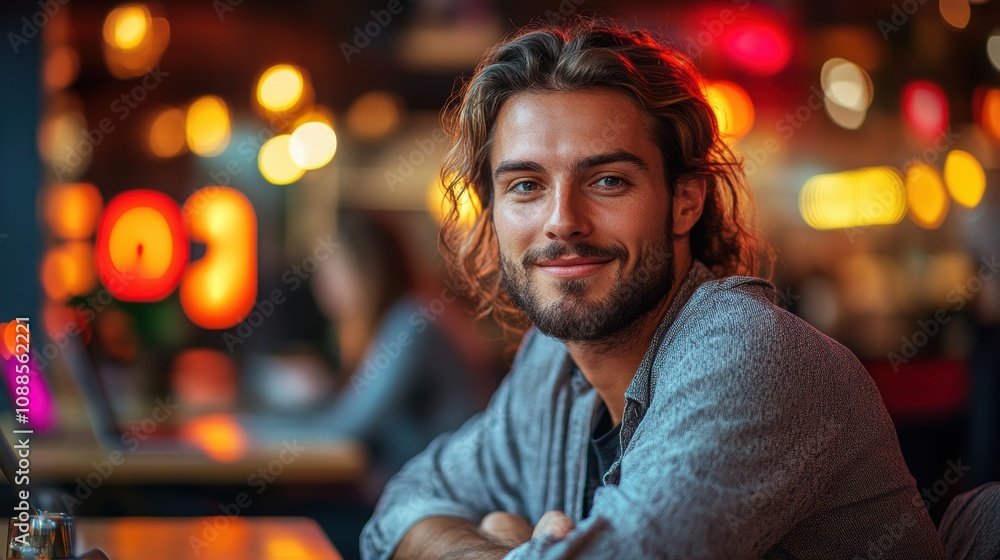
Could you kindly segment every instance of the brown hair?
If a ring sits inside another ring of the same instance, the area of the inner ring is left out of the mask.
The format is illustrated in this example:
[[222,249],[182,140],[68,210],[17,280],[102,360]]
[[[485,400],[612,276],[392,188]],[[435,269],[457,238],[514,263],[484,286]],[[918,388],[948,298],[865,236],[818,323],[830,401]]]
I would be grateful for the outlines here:
[[[742,165],[720,136],[715,116],[706,99],[699,71],[688,57],[658,41],[645,31],[632,31],[599,22],[579,21],[568,27],[543,26],[523,29],[485,53],[472,76],[451,99],[443,114],[443,127],[452,142],[441,170],[449,206],[439,237],[440,250],[459,288],[476,303],[479,318],[491,314],[511,334],[519,336],[528,325],[527,319],[511,302],[502,285],[497,244],[492,226],[492,184],[489,157],[493,129],[501,106],[514,94],[526,91],[566,91],[602,87],[621,92],[635,100],[652,118],[654,139],[661,149],[670,195],[679,179],[702,178],[707,186],[703,214],[690,233],[691,253],[719,276],[769,274],[770,249],[751,224],[749,190]],[[474,192],[482,208],[471,227],[460,219],[459,210],[468,188]]]

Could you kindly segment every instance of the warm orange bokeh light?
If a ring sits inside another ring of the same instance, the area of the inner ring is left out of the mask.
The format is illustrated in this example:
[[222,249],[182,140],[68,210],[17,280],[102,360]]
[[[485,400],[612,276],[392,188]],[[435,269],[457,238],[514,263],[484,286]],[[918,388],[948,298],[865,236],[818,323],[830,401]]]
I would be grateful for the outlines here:
[[726,81],[713,81],[706,84],[706,95],[711,106],[715,112],[721,134],[736,139],[742,138],[752,129],[754,122],[754,107],[751,99],[745,90],[737,84]]
[[220,462],[232,462],[243,456],[247,450],[247,437],[245,431],[231,416],[223,414],[216,414],[193,419],[181,428],[181,436],[183,440],[201,450],[209,457]]
[[65,239],[85,239],[93,235],[103,206],[103,199],[99,191],[94,185],[86,183],[63,183],[52,186],[44,197],[44,213],[47,224],[54,234]]
[[93,244],[88,242],[72,241],[49,248],[43,257],[40,272],[43,289],[50,300],[57,302],[64,302],[70,298],[76,296],[84,295],[95,289],[97,284],[94,267],[93,252]]
[[146,190],[135,190],[120,194],[110,201],[99,226],[96,246],[98,273],[104,286],[116,297],[125,301],[157,301],[163,299],[175,289],[188,259],[189,251],[179,208],[173,200],[163,193]]
[[6,360],[17,354],[18,344],[30,345],[30,332],[26,332],[24,328],[18,329],[18,321],[12,321],[5,323],[0,323],[0,355]]
[[940,174],[935,167],[925,163],[915,163],[906,170],[905,179],[907,198],[911,219],[920,226],[929,229],[936,229],[942,224],[949,208],[949,199],[946,193],[944,184]]
[[977,119],[981,128],[996,142],[1000,142],[1000,88],[989,88],[987,89],[981,89],[976,92],[977,101],[976,106],[979,118]]
[[193,408],[231,408],[237,398],[237,369],[234,360],[228,355],[220,351],[206,348],[193,348],[182,351],[175,359],[171,375],[174,392],[179,398],[181,405]]
[[188,267],[181,282],[180,299],[182,307],[189,318],[202,328],[221,329],[232,327],[244,319],[254,307],[257,289],[257,266],[256,251],[257,227],[255,213],[251,203],[240,191],[225,187],[207,187],[196,192],[185,202],[183,211],[191,239],[206,244],[205,256]]

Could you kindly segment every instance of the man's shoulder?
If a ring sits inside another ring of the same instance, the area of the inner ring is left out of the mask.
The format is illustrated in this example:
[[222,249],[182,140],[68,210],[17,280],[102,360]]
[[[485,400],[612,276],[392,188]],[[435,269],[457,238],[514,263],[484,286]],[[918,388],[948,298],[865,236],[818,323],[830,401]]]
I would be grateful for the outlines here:
[[[703,283],[693,294],[668,330],[657,351],[657,359],[654,366],[660,373],[671,364],[682,363],[694,369],[693,374],[697,376],[699,370],[721,373],[731,382],[750,382],[755,384],[829,382],[847,372],[862,373],[863,368],[855,356],[846,348],[805,321],[774,302],[776,290],[769,281],[756,277],[733,276]],[[742,375],[732,376],[730,372],[738,372]]]

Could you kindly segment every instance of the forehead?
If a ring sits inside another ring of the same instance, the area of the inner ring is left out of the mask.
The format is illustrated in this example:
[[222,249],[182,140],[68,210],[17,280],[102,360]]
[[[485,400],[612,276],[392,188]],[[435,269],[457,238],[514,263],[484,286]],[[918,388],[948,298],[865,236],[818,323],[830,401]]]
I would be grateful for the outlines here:
[[515,94],[505,102],[498,114],[490,154],[492,167],[503,159],[531,160],[542,163],[576,159],[593,155],[618,151],[627,151],[643,157],[652,166],[659,157],[659,150],[652,140],[652,119],[633,99],[623,93],[608,89],[590,89],[568,92],[533,91]]

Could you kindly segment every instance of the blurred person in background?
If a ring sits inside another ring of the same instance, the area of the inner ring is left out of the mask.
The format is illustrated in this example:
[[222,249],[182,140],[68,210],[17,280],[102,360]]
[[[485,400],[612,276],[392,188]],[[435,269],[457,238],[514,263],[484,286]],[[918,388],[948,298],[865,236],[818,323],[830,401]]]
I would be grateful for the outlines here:
[[466,307],[452,291],[424,278],[416,268],[399,236],[383,217],[341,211],[338,221],[338,247],[313,276],[312,289],[321,311],[331,322],[340,372],[347,372],[335,401],[316,423],[331,429],[331,435],[363,441],[370,448],[373,465],[372,490],[378,492],[387,477],[395,473],[405,461],[427,446],[436,435],[455,429],[486,404],[495,377],[491,359],[472,336]]

